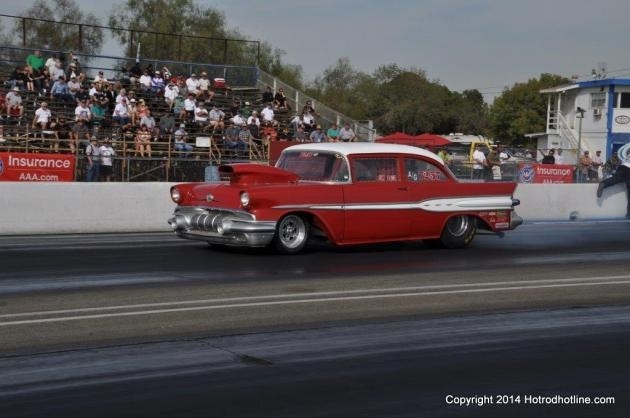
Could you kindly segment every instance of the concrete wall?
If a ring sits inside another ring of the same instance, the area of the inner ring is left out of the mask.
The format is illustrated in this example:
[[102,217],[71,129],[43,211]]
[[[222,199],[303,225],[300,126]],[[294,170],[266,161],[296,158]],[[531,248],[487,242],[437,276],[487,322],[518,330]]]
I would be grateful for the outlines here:
[[[123,232],[148,232],[171,231],[167,221],[176,205],[170,200],[169,189],[173,183],[51,183],[0,182],[0,235]],[[601,199],[596,199],[596,184],[519,184],[515,196],[522,201],[516,212],[527,221],[552,220],[568,220],[573,217],[579,220],[621,218],[625,216],[626,202],[625,186],[620,185],[607,189]]]

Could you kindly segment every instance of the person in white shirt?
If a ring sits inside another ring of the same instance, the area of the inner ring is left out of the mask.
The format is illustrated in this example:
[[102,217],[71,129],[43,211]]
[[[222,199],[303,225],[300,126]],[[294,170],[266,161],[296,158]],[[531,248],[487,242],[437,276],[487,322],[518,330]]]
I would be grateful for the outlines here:
[[187,97],[184,101],[183,107],[180,114],[180,119],[186,119],[190,121],[194,120],[195,116],[196,101],[194,93],[189,93]]
[[199,87],[200,87],[199,79],[198,79],[196,74],[192,73],[190,77],[186,80],[186,86],[189,93],[191,93],[196,96],[200,93]]
[[262,122],[263,124],[275,126],[277,123],[275,120],[275,115],[272,106],[271,102],[270,104],[267,104],[265,108],[261,111]]
[[111,145],[111,141],[109,138],[105,138],[104,143],[100,147],[100,175],[106,182],[110,182],[112,177],[113,171],[113,158],[116,154],[114,150]]
[[145,69],[142,75],[139,79],[140,86],[142,89],[149,90],[151,87],[151,74],[150,76],[148,70]]
[[260,120],[258,116],[258,112],[257,111],[253,111],[251,116],[247,118],[247,125],[249,126],[254,125],[258,127],[260,126]]
[[34,118],[32,123],[32,127],[34,128],[38,127],[43,130],[48,128],[49,124],[52,120],[52,113],[48,107],[47,102],[41,102],[40,106],[35,112]]
[[564,164],[564,158],[562,154],[562,149],[560,148],[558,148],[556,153],[555,160],[555,164]]
[[87,125],[91,120],[91,112],[90,108],[86,104],[85,100],[81,100],[78,105],[75,109],[75,120],[79,120],[80,119],[84,120]]
[[232,121],[235,126],[242,126],[246,125],[246,121],[247,122],[243,117],[241,113],[241,111],[238,111],[236,115],[232,118]]
[[165,88],[164,92],[164,96],[165,100],[168,105],[169,109],[169,111],[171,111],[174,105],[175,101],[179,94],[179,89],[175,84],[173,81],[169,82]]
[[473,154],[473,156],[472,179],[483,179],[483,175],[484,171],[486,158],[484,153],[481,150],[480,145],[477,145]]

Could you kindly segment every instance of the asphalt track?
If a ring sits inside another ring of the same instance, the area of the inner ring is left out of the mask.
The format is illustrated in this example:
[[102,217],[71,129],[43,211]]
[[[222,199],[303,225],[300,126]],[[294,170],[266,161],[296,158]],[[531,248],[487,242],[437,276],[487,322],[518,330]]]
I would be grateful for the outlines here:
[[428,249],[417,243],[338,248],[314,242],[305,254],[287,257],[259,251],[214,251],[202,243],[182,241],[167,234],[13,237],[0,237],[0,417],[40,416],[289,417],[407,416],[411,417],[474,416],[624,417],[630,414],[630,268],[630,223],[623,221],[526,224],[502,238],[478,235],[470,249],[458,251]]

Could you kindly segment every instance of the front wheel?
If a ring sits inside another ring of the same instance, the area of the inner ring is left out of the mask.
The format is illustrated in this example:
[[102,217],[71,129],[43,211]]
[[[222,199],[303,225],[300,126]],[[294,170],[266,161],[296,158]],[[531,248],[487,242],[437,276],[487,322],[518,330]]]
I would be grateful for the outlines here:
[[467,215],[460,215],[452,217],[448,220],[445,226],[440,239],[441,243],[447,248],[454,249],[467,247],[472,241],[476,232],[476,220],[474,217]]
[[295,254],[303,250],[307,243],[309,237],[310,229],[309,225],[302,216],[291,214],[282,218],[278,223],[273,243],[274,246],[279,252],[287,254]]

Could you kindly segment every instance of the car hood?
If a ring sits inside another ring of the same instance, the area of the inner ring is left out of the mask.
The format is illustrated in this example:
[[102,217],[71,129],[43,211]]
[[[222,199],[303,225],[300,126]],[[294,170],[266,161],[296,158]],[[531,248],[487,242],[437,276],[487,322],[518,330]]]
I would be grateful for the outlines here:
[[299,180],[299,176],[294,173],[271,166],[256,164],[244,163],[242,164],[237,164],[223,165],[219,167],[220,174],[229,177],[230,185],[241,185],[241,186],[257,184],[272,184],[295,183]]

